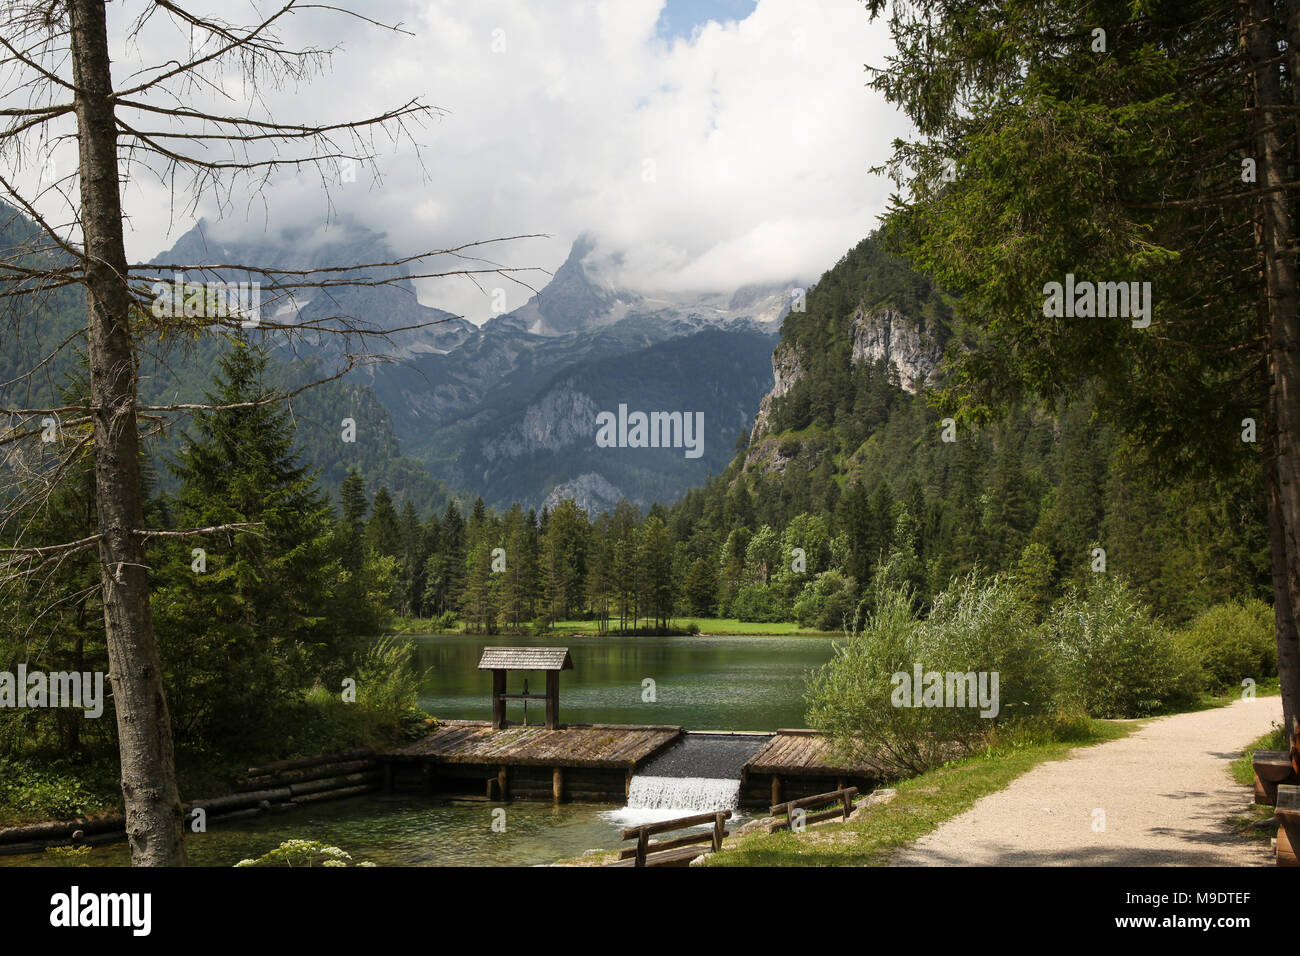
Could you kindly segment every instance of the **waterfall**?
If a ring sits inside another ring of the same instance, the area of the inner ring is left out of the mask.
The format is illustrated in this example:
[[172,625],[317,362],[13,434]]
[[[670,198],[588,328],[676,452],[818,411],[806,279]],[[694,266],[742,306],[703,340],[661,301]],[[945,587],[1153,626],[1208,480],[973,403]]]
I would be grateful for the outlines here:
[[628,805],[621,810],[607,814],[607,818],[622,826],[633,826],[709,811],[739,809],[740,774],[745,761],[768,741],[769,737],[691,733],[648,761],[632,778],[628,795]]
[[740,779],[693,777],[634,776],[629,792],[627,810],[676,810],[697,812],[738,808]]

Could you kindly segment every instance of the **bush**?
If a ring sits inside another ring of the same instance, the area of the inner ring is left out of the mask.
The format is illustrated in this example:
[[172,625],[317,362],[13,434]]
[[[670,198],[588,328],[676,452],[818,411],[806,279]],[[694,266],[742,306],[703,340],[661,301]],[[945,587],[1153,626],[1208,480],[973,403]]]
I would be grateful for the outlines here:
[[[1029,612],[1005,577],[981,580],[974,574],[955,581],[936,600],[929,620],[919,619],[910,589],[886,586],[879,578],[873,591],[872,610],[861,629],[836,648],[834,658],[811,678],[808,696],[810,725],[831,734],[838,756],[872,769],[887,778],[919,773],[976,747],[996,723],[1051,719],[1057,710],[1052,696],[1055,685],[1054,661]],[[981,706],[901,706],[898,701],[907,699],[898,690],[908,686],[895,678],[896,673],[912,677],[918,664],[923,672],[988,674],[988,690],[993,690],[992,675],[997,673],[997,713],[981,717]]]
[[855,606],[855,595],[852,580],[838,570],[830,570],[817,575],[813,581],[807,584],[794,604],[793,611],[795,618],[802,627],[811,627],[826,631],[849,629]]
[[758,623],[787,621],[788,617],[778,592],[770,586],[755,584],[744,584],[739,590],[731,606],[732,616],[738,620]]
[[1207,689],[1216,694],[1228,693],[1240,688],[1243,679],[1249,678],[1260,682],[1278,673],[1273,609],[1263,602],[1253,599],[1218,604],[1203,612],[1178,638],[1180,644],[1195,660],[1205,676]]
[[420,677],[413,665],[413,650],[410,642],[389,637],[376,640],[361,656],[355,677],[356,702],[344,701],[341,687],[313,686],[300,705],[298,719],[289,725],[300,728],[298,736],[286,739],[285,746],[294,753],[323,753],[331,750],[367,746],[383,746],[424,731],[426,715],[417,706]]
[[367,862],[354,863],[350,854],[340,848],[309,840],[293,839],[284,842],[278,847],[255,859],[243,859],[234,866],[243,867],[283,866],[290,867],[345,867],[351,865],[367,867],[375,865]]
[[1078,703],[1091,717],[1122,718],[1143,716],[1196,702],[1203,683],[1197,663],[1149,614],[1148,610],[1122,580],[1102,574],[1095,575],[1084,590],[1076,589],[1056,604],[1050,618],[1051,638],[1060,659],[1061,699]]

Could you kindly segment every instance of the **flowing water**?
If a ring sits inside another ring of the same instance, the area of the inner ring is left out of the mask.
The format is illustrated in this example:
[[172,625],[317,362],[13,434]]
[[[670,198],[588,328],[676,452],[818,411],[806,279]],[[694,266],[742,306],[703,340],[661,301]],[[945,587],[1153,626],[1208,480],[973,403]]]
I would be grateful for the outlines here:
[[[355,860],[385,865],[536,865],[622,845],[619,828],[700,811],[734,808],[740,767],[765,738],[693,735],[647,764],[633,780],[629,806],[616,810],[605,804],[447,801],[375,794],[223,824],[214,820],[208,833],[191,835],[187,842],[193,865],[226,866],[266,853],[288,839],[315,840],[347,850]],[[569,647],[575,668],[560,675],[561,722],[676,724],[690,729],[765,730],[803,726],[806,672],[828,661],[832,653],[830,638],[724,637],[530,639],[500,636],[428,635],[414,637],[421,667],[427,669],[419,703],[427,711],[443,718],[488,719],[490,675],[475,669],[484,645],[561,645]],[[94,847],[88,856],[74,860],[52,854],[0,857],[0,865],[128,865],[126,844]],[[532,688],[544,686],[544,676],[512,673],[510,690],[518,690],[526,675]],[[494,809],[505,810],[505,829],[493,829]],[[508,719],[522,720],[522,706],[512,702]],[[529,722],[543,718],[540,708],[529,708]]]

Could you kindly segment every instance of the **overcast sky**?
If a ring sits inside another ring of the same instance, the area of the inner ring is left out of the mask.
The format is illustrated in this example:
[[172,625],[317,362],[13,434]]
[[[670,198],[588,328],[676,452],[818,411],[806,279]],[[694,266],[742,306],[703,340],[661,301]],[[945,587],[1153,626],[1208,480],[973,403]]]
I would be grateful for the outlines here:
[[[285,41],[342,45],[328,74],[304,87],[262,91],[269,111],[281,121],[310,122],[364,116],[416,97],[447,112],[415,133],[423,148],[423,174],[409,145],[379,144],[380,185],[366,172],[331,192],[336,212],[385,233],[401,254],[508,234],[547,233],[553,238],[519,243],[498,254],[510,264],[557,268],[577,234],[591,229],[606,251],[623,252],[621,285],[638,290],[727,291],[749,283],[814,279],[873,227],[890,190],[888,181],[867,171],[886,157],[893,137],[907,134],[907,122],[866,85],[865,63],[882,64],[891,47],[885,26],[871,22],[859,0],[370,0],[355,8],[378,20],[401,23],[415,36],[397,35],[324,11],[304,11],[282,33]],[[222,230],[261,232],[271,223],[323,224],[328,209],[318,178],[285,174],[258,200],[237,203],[222,220]],[[129,255],[142,261],[169,247],[192,222],[189,216],[170,222],[168,195],[146,178],[136,177],[126,191]],[[481,322],[490,314],[490,298],[461,280],[421,287],[421,299]],[[116,83],[140,62],[157,62],[169,41],[161,26],[136,46],[117,43]],[[242,0],[224,0],[220,14],[235,22],[252,22],[255,8]],[[511,288],[507,306],[521,305],[528,292]],[[206,199],[199,212],[215,220],[218,209]],[[232,79],[226,89],[236,99],[246,96]]]

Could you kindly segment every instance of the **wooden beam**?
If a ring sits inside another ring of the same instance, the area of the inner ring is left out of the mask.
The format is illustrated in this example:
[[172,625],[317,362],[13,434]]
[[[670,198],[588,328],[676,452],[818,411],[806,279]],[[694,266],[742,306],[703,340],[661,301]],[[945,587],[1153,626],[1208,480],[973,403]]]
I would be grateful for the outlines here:
[[559,671],[546,671],[546,729],[555,730],[558,726],[559,692]]
[[563,768],[556,766],[553,770],[553,784],[552,789],[554,802],[559,803],[563,801]]
[[504,695],[506,691],[506,671],[502,669],[495,669],[492,671],[493,679],[492,704],[492,721],[491,725],[493,729],[499,730],[504,728],[506,720]]

